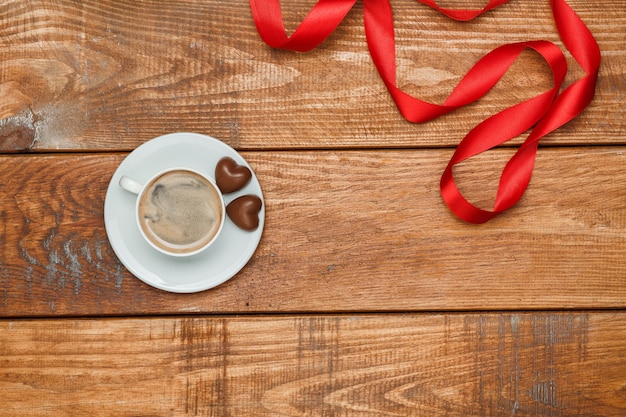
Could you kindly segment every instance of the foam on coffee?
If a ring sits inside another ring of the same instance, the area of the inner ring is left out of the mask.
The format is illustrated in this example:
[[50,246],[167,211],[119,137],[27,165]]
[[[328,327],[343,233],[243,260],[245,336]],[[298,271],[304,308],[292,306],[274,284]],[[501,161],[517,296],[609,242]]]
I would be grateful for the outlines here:
[[193,172],[181,170],[167,172],[153,180],[146,188],[141,197],[139,204],[139,213],[142,228],[147,237],[157,246],[171,252],[182,253],[194,251],[202,247],[213,238],[219,230],[223,215],[221,201],[217,191],[214,186],[201,176]]

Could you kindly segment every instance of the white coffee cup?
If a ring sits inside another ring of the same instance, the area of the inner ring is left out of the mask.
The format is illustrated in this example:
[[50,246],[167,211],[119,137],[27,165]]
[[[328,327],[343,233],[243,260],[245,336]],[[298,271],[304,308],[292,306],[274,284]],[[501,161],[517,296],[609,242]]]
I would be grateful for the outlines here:
[[211,246],[217,239],[223,227],[226,213],[224,199],[214,180],[194,170],[186,168],[172,168],[157,173],[143,185],[124,174],[118,184],[124,189],[137,195],[134,215],[140,232],[148,244],[158,251],[171,256],[182,257],[197,254]]

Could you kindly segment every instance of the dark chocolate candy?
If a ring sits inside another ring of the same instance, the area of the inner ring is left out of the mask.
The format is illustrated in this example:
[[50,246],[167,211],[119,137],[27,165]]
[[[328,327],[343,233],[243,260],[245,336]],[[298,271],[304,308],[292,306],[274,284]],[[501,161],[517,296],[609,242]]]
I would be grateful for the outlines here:
[[223,157],[217,164],[215,170],[215,178],[218,188],[225,194],[237,191],[243,188],[250,180],[252,176],[250,169],[245,166],[237,164],[236,161],[229,157]]
[[262,201],[257,195],[244,195],[237,198],[228,204],[226,208],[226,212],[235,225],[244,230],[249,231],[253,231],[257,229],[259,224],[259,217],[258,215],[262,207]]

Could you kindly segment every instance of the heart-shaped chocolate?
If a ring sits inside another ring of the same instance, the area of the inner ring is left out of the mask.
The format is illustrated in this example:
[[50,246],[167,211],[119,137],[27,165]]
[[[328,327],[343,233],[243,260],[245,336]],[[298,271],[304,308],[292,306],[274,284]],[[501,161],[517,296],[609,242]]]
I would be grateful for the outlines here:
[[215,178],[218,188],[225,194],[237,191],[243,188],[250,180],[252,176],[250,169],[245,166],[237,164],[235,160],[229,157],[225,157],[220,159],[215,168]]
[[262,201],[257,195],[244,195],[237,198],[228,204],[226,208],[226,212],[235,225],[244,230],[249,231],[253,231],[257,229],[259,224],[259,217],[258,215],[262,207]]

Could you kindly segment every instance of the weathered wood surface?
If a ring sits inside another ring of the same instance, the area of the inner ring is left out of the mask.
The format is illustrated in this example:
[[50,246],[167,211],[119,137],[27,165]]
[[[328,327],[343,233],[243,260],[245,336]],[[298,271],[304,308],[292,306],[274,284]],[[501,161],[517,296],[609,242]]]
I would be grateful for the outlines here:
[[[1,195],[0,314],[4,316],[199,313],[206,312],[389,311],[471,309],[602,308],[626,308],[626,170],[626,148],[619,147],[541,149],[530,189],[518,207],[485,226],[466,225],[458,220],[443,206],[437,184],[451,150],[401,150],[380,152],[354,151],[244,152],[263,185],[266,204],[266,227],[261,243],[249,265],[232,280],[209,292],[179,296],[155,290],[134,278],[117,260],[107,240],[103,218],[103,200],[111,175],[126,154],[26,156],[1,157],[0,181],[5,192]],[[487,201],[495,189],[486,176],[474,173],[470,163],[458,175],[468,192],[480,201]],[[479,161],[482,167],[498,168],[510,151],[500,149]]]
[[[4,0],[0,6],[0,146],[4,151],[82,149],[86,150],[131,149],[150,138],[174,131],[194,131],[213,135],[240,149],[356,147],[431,147],[456,145],[474,124],[497,111],[543,91],[550,86],[550,76],[540,58],[530,53],[524,55],[498,87],[478,104],[418,127],[402,120],[371,61],[364,38],[361,3],[357,4],[334,34],[317,50],[304,54],[272,50],[262,42],[255,29],[247,0],[217,1],[197,0],[137,1]],[[409,93],[440,104],[465,72],[485,53],[504,43],[541,38],[560,43],[547,1],[514,1],[470,23],[457,23],[412,0],[393,0],[398,48],[398,80]],[[623,104],[626,87],[626,0],[595,2],[572,0],[568,1],[596,35],[604,56],[596,101],[581,117],[546,140],[554,144],[623,144],[626,116]],[[312,0],[282,2],[287,28],[292,31],[313,4]],[[576,63],[571,59],[568,84],[582,74]]]
[[[626,192],[626,0],[569,1],[597,37],[603,56],[596,98],[583,115],[545,139],[528,192],[515,209],[483,226],[471,226],[458,221],[443,205],[437,185],[442,171],[463,134],[486,116],[550,88],[550,77],[539,57],[526,52],[488,96],[471,106],[421,126],[408,123],[398,113],[370,59],[362,26],[362,7],[359,2],[336,31],[319,49],[303,54],[272,50],[260,41],[246,0],[85,0],[3,0],[0,6],[0,207],[0,416],[383,416],[626,416]],[[218,288],[198,294],[176,295],[151,288],[132,276],[115,258],[103,227],[103,202],[109,179],[129,150],[158,135],[176,131],[192,131],[212,135],[241,150],[259,177],[266,201],[266,229],[257,252],[243,272]],[[392,0],[398,45],[398,80],[404,89],[426,100],[441,102],[475,61],[501,43],[536,39],[559,40],[547,1],[513,1],[469,23],[455,23],[413,0]],[[513,149],[503,148],[471,160],[456,171],[462,189],[477,203],[488,208],[496,188],[495,175]],[[292,31],[315,1],[282,1],[287,28]],[[583,74],[568,54],[568,84]]]
[[93,415],[122,417],[157,416],[404,416],[589,416],[620,417],[626,414],[624,341],[626,337],[626,318],[623,313],[598,313],[546,314],[517,314],[329,316],[119,319],[113,320],[72,320],[0,321],[0,401],[4,417]]

